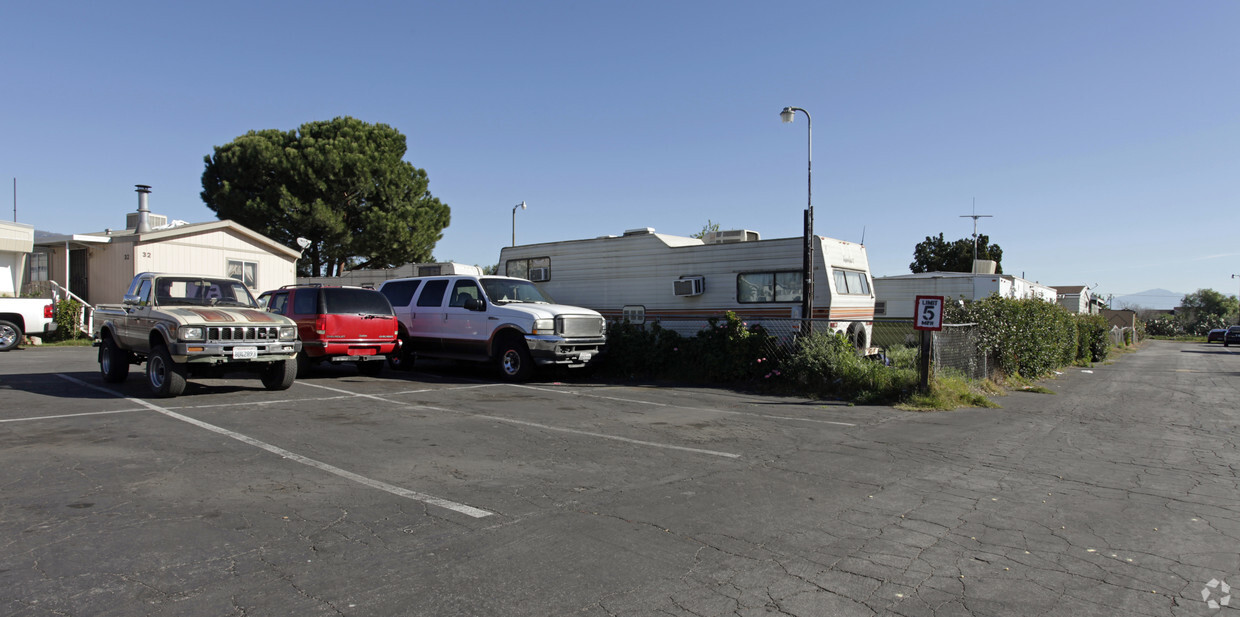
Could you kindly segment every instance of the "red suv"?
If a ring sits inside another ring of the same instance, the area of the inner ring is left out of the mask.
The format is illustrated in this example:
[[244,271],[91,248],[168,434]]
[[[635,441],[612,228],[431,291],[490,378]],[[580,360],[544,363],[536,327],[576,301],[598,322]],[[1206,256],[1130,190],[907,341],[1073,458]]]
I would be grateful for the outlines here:
[[268,311],[287,316],[297,322],[299,339],[304,343],[298,357],[298,376],[304,376],[317,364],[325,361],[333,363],[354,362],[363,375],[377,375],[382,369],[386,357],[395,352],[398,344],[396,319],[391,306],[385,296],[372,289],[356,287],[328,287],[316,285],[293,285],[262,293],[259,301]]

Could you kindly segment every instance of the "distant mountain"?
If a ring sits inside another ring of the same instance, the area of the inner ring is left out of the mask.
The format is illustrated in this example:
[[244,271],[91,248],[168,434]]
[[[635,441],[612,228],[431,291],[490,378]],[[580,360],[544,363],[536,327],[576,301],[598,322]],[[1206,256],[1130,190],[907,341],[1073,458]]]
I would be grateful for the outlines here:
[[1137,293],[1114,297],[1111,303],[1112,307],[1119,309],[1126,308],[1134,308],[1138,307],[1147,309],[1164,310],[1172,309],[1179,305],[1181,300],[1186,294],[1158,288]]

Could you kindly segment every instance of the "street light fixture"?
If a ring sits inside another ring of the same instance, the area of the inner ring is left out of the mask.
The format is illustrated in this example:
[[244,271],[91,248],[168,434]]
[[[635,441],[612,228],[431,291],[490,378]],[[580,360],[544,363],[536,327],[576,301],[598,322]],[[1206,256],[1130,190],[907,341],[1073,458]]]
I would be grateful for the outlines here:
[[517,209],[525,210],[527,207],[526,202],[523,200],[521,203],[514,206],[512,212],[512,246],[516,247],[515,246],[515,216]]
[[804,213],[802,314],[804,321],[804,334],[809,334],[812,329],[813,302],[814,294],[813,259],[813,218],[812,195],[812,118],[807,110],[802,108],[789,106],[784,108],[780,113],[781,122],[792,123],[795,118],[795,112],[799,111],[805,114],[807,118],[807,150],[808,154],[807,177],[807,207]]

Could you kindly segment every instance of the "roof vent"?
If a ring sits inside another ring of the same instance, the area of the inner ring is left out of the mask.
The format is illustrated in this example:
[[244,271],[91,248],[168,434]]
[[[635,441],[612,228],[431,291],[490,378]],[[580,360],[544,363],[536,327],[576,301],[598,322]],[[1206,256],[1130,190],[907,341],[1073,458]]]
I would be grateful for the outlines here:
[[623,235],[625,236],[650,235],[655,233],[655,228],[646,227],[644,228],[638,228],[626,230]]

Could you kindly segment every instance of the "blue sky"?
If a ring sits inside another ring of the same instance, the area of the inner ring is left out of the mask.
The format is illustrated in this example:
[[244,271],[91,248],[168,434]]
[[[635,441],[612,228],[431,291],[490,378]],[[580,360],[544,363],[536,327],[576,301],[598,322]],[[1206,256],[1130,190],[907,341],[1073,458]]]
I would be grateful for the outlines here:
[[519,243],[596,237],[639,226],[687,236],[711,220],[728,229],[753,229],[767,238],[799,236],[806,195],[806,117],[781,125],[777,112],[791,104],[813,114],[814,198],[817,234],[866,243],[874,275],[907,274],[915,243],[941,232],[951,239],[969,236],[974,198],[982,231],[1004,249],[1004,271],[1052,285],[1097,284],[1097,293],[1121,295],[1159,287],[1182,293],[1209,287],[1234,295],[1240,286],[1236,227],[1240,165],[1240,2],[1046,1],[1035,2],[443,2],[8,3],[1,11],[0,130],[1,213],[11,220],[12,179],[16,177],[18,220],[52,232],[85,232],[119,227],[137,202],[133,184],[151,184],[151,210],[193,223],[215,219],[199,198],[204,155],[250,130],[284,128],[343,115],[393,126],[408,137],[407,160],[428,172],[431,192],[452,208],[452,223],[434,252],[439,259],[490,265],[510,240],[513,204],[529,202],[516,221]]

